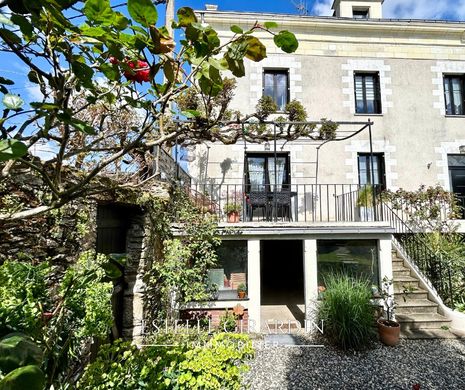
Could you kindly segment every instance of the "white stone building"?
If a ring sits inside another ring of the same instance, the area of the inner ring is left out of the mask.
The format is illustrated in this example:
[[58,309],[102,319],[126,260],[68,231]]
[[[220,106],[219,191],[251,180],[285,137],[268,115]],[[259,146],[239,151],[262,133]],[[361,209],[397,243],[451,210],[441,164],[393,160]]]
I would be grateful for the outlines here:
[[[353,133],[371,120],[372,150],[367,129],[343,142],[330,142],[317,150],[318,144],[303,140],[286,143],[277,141],[276,156],[273,144],[245,144],[241,141],[235,145],[205,144],[195,150],[189,166],[195,189],[213,198],[218,212],[223,214],[223,206],[232,199],[242,205],[240,221],[236,233],[225,236],[221,268],[212,272],[212,278],[219,287],[219,301],[197,304],[192,307],[222,310],[240,304],[247,309],[252,326],[256,330],[281,321],[310,319],[326,270],[335,269],[370,276],[376,285],[386,276],[400,283],[407,281],[418,282],[418,291],[425,294],[399,312],[417,314],[404,316],[405,328],[428,327],[438,329],[444,321],[454,319],[425,279],[415,271],[414,260],[403,254],[405,262],[392,260],[394,226],[379,212],[362,208],[357,200],[360,185],[372,184],[393,190],[400,188],[415,190],[421,185],[440,185],[457,194],[465,203],[465,22],[418,20],[394,20],[382,18],[382,0],[334,0],[334,17],[326,17],[228,12],[217,10],[197,11],[201,22],[211,24],[225,41],[233,36],[229,26],[236,24],[245,30],[257,22],[274,21],[280,29],[294,32],[299,42],[299,49],[293,54],[282,53],[274,44],[269,33],[257,34],[267,47],[268,58],[258,63],[246,61],[246,76],[239,79],[232,108],[244,114],[252,113],[259,98],[264,94],[272,96],[281,108],[288,102],[296,99],[304,105],[312,122],[325,118],[340,122],[358,122],[339,128]],[[244,301],[235,297],[238,283],[247,283],[248,296]],[[290,198],[280,204],[275,193],[290,190]],[[263,204],[250,193],[269,192]],[[425,310],[432,302],[437,310]],[[393,245],[401,256],[403,248]],[[452,327],[460,327],[455,318]]]

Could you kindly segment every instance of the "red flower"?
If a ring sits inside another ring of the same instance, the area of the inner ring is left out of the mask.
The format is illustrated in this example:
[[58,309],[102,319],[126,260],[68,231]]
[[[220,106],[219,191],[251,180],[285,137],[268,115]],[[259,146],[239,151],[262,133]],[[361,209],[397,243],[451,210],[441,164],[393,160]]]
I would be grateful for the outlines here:
[[415,384],[412,386],[412,390],[420,390],[420,384]]
[[112,56],[110,57],[109,58],[109,62],[112,64],[117,64],[119,63],[118,59]]
[[127,65],[133,70],[131,71],[128,70],[124,72],[124,76],[129,80],[134,81],[141,83],[150,81],[150,68],[148,63],[144,61],[140,60],[127,61]]

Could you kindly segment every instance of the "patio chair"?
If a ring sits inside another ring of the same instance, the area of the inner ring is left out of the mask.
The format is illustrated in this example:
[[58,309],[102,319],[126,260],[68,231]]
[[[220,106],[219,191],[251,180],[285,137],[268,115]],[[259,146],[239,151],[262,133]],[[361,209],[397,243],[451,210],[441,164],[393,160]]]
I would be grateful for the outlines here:
[[268,196],[266,192],[259,192],[253,191],[249,193],[249,197],[248,201],[249,205],[249,220],[252,221],[253,219],[254,211],[258,209],[262,210],[262,219],[265,220],[269,219],[269,203]]
[[275,215],[283,220],[291,221],[291,192],[288,190],[284,190],[271,195],[273,196],[272,202],[272,206],[275,207],[274,214]]

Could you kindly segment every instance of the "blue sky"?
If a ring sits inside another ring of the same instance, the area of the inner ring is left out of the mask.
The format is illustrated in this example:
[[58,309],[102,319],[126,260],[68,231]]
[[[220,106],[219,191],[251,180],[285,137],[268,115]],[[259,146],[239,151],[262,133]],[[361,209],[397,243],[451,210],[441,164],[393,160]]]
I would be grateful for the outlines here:
[[[333,0],[235,0],[209,0],[205,1],[193,0],[176,0],[176,7],[187,5],[197,9],[203,9],[205,3],[216,4],[219,6],[219,10],[235,10],[284,13],[297,13],[296,8],[294,4],[304,3],[310,15],[331,15],[331,7]],[[461,20],[465,20],[465,0],[385,0],[384,5],[384,17],[389,18],[404,18],[411,19],[415,18]]]

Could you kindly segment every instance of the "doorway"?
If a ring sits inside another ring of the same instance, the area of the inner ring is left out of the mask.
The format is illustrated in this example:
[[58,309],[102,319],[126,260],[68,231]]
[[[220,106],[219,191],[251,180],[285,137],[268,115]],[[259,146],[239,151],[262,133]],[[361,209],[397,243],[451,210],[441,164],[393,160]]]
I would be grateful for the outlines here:
[[303,240],[261,240],[261,300],[262,322],[273,321],[277,320],[286,323],[289,321],[295,321],[302,326],[305,318],[304,282],[303,253]]

